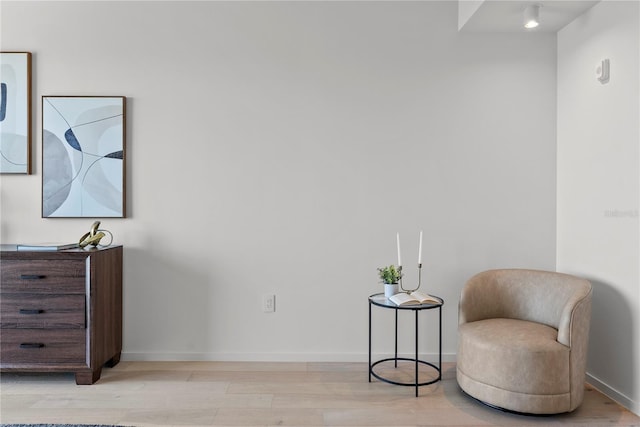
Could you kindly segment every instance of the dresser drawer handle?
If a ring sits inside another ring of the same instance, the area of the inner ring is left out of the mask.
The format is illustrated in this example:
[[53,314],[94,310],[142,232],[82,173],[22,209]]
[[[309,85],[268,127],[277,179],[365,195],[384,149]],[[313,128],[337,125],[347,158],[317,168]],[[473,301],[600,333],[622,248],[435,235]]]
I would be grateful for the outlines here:
[[28,274],[23,274],[19,277],[23,280],[37,280],[46,278],[46,275]]
[[23,349],[30,349],[41,348],[45,347],[45,344],[41,343],[21,343],[19,347]]
[[44,313],[44,310],[40,309],[19,309],[19,313],[22,314],[39,314]]

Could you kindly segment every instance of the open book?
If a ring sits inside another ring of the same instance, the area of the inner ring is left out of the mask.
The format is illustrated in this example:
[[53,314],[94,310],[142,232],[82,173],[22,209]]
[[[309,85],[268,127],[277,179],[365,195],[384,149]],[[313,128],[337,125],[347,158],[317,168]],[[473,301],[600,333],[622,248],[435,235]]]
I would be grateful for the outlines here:
[[440,304],[441,301],[434,297],[428,294],[419,291],[415,291],[410,293],[401,292],[388,298],[398,306],[412,305],[416,305],[428,303]]

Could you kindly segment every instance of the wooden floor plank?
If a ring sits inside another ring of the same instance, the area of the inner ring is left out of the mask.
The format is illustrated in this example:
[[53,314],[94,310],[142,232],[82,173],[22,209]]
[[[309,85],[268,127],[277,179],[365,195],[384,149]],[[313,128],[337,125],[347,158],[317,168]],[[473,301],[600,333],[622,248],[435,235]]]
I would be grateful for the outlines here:
[[[143,362],[123,362],[111,369],[105,368],[101,379],[92,386],[76,386],[73,374],[2,373],[0,380],[0,423],[54,423],[105,424],[135,426],[371,426],[506,426],[513,427],[536,426],[640,426],[640,418],[614,402],[587,384],[584,402],[574,413],[548,417],[535,417],[509,414],[484,406],[462,392],[455,381],[455,364],[447,363],[443,366],[442,381],[420,388],[420,396],[416,399],[414,387],[395,386],[374,379],[369,383],[366,363]],[[404,380],[408,379],[415,368],[409,365],[397,369],[391,366],[381,366],[378,372]],[[421,367],[420,375],[433,375],[428,368]]]

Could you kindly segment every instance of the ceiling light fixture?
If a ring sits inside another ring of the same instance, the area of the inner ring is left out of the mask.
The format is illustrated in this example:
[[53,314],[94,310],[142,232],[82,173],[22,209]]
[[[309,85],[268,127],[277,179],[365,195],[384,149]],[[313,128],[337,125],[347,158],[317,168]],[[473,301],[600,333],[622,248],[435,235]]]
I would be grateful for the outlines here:
[[527,29],[531,29],[535,28],[539,26],[539,14],[540,4],[533,4],[526,7],[524,14],[524,27]]

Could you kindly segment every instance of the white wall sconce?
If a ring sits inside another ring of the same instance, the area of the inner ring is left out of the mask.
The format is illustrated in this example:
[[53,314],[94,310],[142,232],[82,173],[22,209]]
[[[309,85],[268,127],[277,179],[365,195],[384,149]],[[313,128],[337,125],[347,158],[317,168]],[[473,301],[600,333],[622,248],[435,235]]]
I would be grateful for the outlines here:
[[532,4],[527,6],[524,12],[524,27],[527,29],[532,29],[538,27],[540,22],[539,17],[539,11],[541,6],[538,4]]

